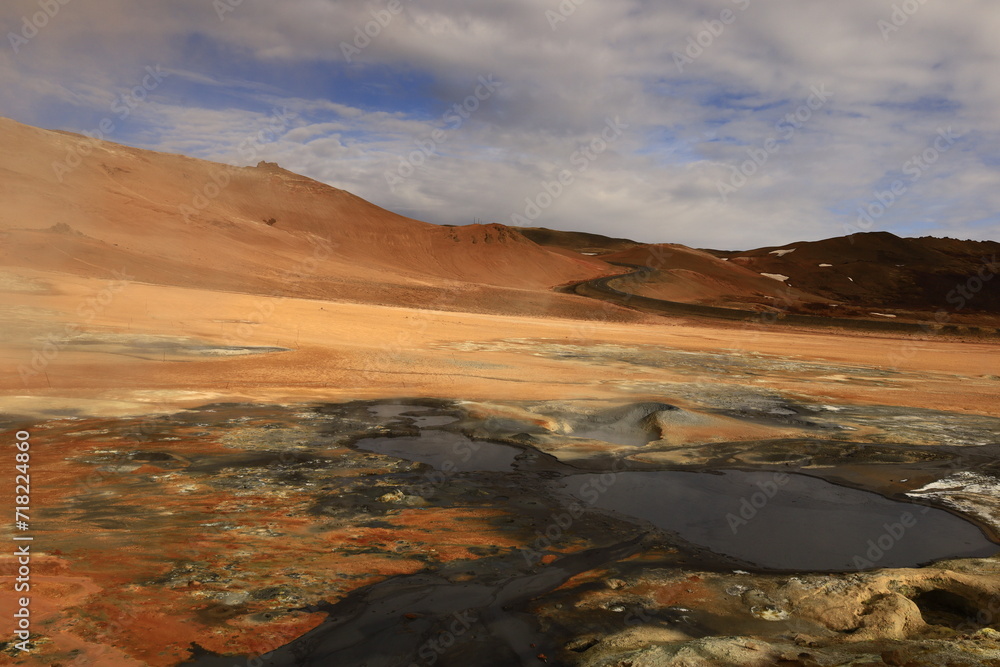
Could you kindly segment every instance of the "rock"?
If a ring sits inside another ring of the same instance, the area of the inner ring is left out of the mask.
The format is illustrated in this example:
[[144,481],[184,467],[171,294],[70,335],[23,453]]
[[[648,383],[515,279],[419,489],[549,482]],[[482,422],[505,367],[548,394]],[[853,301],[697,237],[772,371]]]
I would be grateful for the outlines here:
[[926,628],[926,624],[917,605],[910,599],[898,593],[887,593],[867,601],[869,611],[862,616],[858,629],[853,637],[859,641],[870,639],[905,639]]
[[788,612],[772,605],[765,605],[767,606],[759,607],[755,606],[750,610],[753,616],[762,620],[775,622],[787,620],[790,617]]
[[380,502],[389,503],[397,503],[403,501],[405,495],[402,490],[397,489],[395,491],[384,494],[376,499]]

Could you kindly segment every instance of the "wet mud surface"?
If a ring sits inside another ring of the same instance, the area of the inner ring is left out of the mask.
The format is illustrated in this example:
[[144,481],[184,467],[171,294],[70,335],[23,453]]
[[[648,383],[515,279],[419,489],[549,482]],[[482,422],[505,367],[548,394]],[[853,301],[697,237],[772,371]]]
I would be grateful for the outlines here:
[[601,474],[574,476],[565,482],[583,502],[593,499],[593,506],[644,520],[665,531],[678,534],[693,543],[739,559],[758,569],[798,571],[835,571],[868,569],[874,565],[865,555],[871,535],[886,536],[882,543],[892,542],[892,548],[878,560],[879,567],[911,567],[950,557],[982,557],[997,553],[997,548],[975,526],[943,510],[890,500],[873,493],[845,488],[808,476],[726,470],[717,474],[672,471],[620,473],[604,494],[598,494]]
[[[633,403],[588,401],[482,402],[417,399],[300,405],[215,404],[144,419],[61,419],[31,426],[42,449],[33,473],[46,480],[38,495],[37,588],[35,663],[3,648],[14,664],[299,665],[938,664],[1000,664],[1000,596],[997,495],[1000,419],[885,406],[809,404],[749,388],[741,394],[703,394],[698,409],[678,407],[671,397]],[[870,662],[890,650],[896,662]]]

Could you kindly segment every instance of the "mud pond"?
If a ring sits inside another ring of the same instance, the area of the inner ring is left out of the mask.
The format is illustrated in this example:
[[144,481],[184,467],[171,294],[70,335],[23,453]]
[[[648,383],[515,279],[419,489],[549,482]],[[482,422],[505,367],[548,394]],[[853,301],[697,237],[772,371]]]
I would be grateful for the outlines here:
[[[915,493],[963,474],[995,479],[1000,420],[970,415],[943,415],[886,407],[839,406],[836,410],[759,398],[692,416],[669,404],[471,403],[423,399],[300,406],[212,405],[145,420],[72,420],[53,426],[49,437],[66,445],[61,475],[97,479],[88,488],[69,481],[44,518],[50,526],[71,525],[63,543],[54,528],[49,542],[74,556],[73,567],[81,576],[103,571],[108,548],[159,574],[136,578],[126,589],[114,583],[119,606],[146,605],[154,598],[192,630],[187,664],[228,666],[253,657],[258,665],[604,664],[605,639],[636,628],[685,641],[744,633],[827,637],[832,642],[854,626],[797,615],[790,594],[768,593],[768,586],[859,586],[881,568],[908,568],[918,580],[927,565],[946,559],[985,559],[1000,552],[981,513],[959,510],[949,496]],[[780,439],[669,444],[662,430],[697,418],[735,419],[782,428]],[[977,604],[968,594],[925,590],[914,584],[903,591],[931,624]],[[103,548],[90,554],[72,537],[79,526],[88,526]],[[267,650],[240,650],[241,643],[269,637]],[[872,603],[861,600],[854,615],[871,614]]]
[[[953,513],[924,505],[888,499],[876,493],[843,487],[809,475],[729,470],[703,472],[673,471],[637,472],[622,470],[582,475],[567,468],[558,482],[545,482],[566,491],[584,507],[616,513],[624,521],[644,523],[677,536],[684,541],[739,560],[761,570],[814,571],[846,571],[885,567],[914,567],[945,558],[989,556],[999,550],[976,525]],[[526,451],[506,444],[480,441],[436,428],[459,420],[449,416],[420,416],[427,408],[403,405],[378,407],[374,412],[381,417],[398,418],[407,415],[421,431],[416,437],[361,439],[355,445],[360,449],[431,466],[445,473],[478,472],[529,474],[531,466],[517,461]],[[599,431],[589,430],[577,435],[592,437]]]

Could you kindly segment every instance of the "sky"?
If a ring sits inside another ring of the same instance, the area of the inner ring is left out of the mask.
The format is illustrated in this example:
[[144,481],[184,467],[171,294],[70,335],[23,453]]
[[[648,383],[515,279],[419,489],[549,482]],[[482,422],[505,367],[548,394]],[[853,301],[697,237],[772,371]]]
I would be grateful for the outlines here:
[[744,249],[869,231],[1000,240],[1000,4],[993,0],[512,0],[474,3],[455,0],[170,0],[5,0],[0,9],[0,115],[40,127],[90,133],[124,144],[243,166],[267,160],[413,218],[444,224],[483,222],[539,226],[719,249]]

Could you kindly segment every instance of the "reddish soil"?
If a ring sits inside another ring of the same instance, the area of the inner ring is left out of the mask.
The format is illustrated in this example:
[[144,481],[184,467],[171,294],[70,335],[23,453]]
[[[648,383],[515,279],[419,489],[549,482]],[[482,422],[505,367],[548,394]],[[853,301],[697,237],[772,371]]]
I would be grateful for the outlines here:
[[[859,240],[850,273],[860,287],[824,282],[818,263],[847,262],[828,248],[795,244],[795,253],[712,253],[676,246],[629,246],[626,240],[579,239],[564,247],[544,247],[540,236],[494,224],[449,228],[403,218],[344,192],[269,165],[235,169],[179,156],[153,153],[0,120],[0,235],[0,360],[0,413],[28,427],[45,445],[33,462],[33,504],[52,512],[38,529],[46,544],[35,560],[34,621],[50,641],[39,664],[173,665],[190,650],[179,636],[221,653],[255,653],[281,645],[319,623],[323,614],[296,612],[266,622],[247,620],[245,612],[268,608],[263,601],[218,602],[226,586],[175,569],[184,559],[231,566],[232,577],[267,574],[257,584],[302,586],[330,600],[381,578],[418,571],[426,561],[386,552],[397,539],[424,546],[440,561],[473,558],[478,547],[514,548],[518,540],[498,530],[505,512],[480,508],[400,509],[379,526],[323,525],[300,502],[275,491],[238,494],[211,486],[185,490],[153,460],[92,485],[92,492],[114,494],[140,517],[123,530],[81,535],[67,501],[95,469],[85,458],[114,447],[105,437],[124,415],[164,414],[214,402],[297,404],[408,396],[476,400],[672,401],[686,405],[674,392],[687,386],[742,387],[818,402],[901,406],[1000,416],[1000,353],[990,340],[838,332],[658,317],[551,290],[557,286],[623,271],[603,260],[648,264],[664,256],[653,279],[634,288],[652,296],[768,308],[789,293],[782,283],[759,273],[787,274],[801,304],[857,299],[859,313],[882,302],[876,284],[902,290],[915,310],[938,307],[938,294],[972,266],[972,255],[950,241],[902,245],[907,257],[944,267],[936,280],[907,293],[901,267],[869,268],[887,257],[860,253],[869,237]],[[711,354],[769,364],[773,371],[744,375],[665,364],[633,364],[611,354],[586,356],[593,349],[633,351],[655,360],[664,354]],[[777,433],[723,420],[676,429],[675,443],[744,439]],[[660,604],[689,604],[707,594],[698,580],[646,592]],[[179,457],[224,451],[218,439],[192,434],[161,446]],[[90,149],[82,164],[59,181],[51,167],[73,147]],[[999,280],[982,289],[973,318],[989,318]],[[333,588],[288,576],[300,569],[335,575]],[[221,533],[202,524],[238,515],[239,531]],[[0,558],[5,577],[15,568],[10,555]],[[0,633],[10,636],[10,616],[0,621]],[[267,532],[279,523],[288,536]],[[579,252],[615,251],[596,258]],[[4,586],[4,609],[14,595]]]

